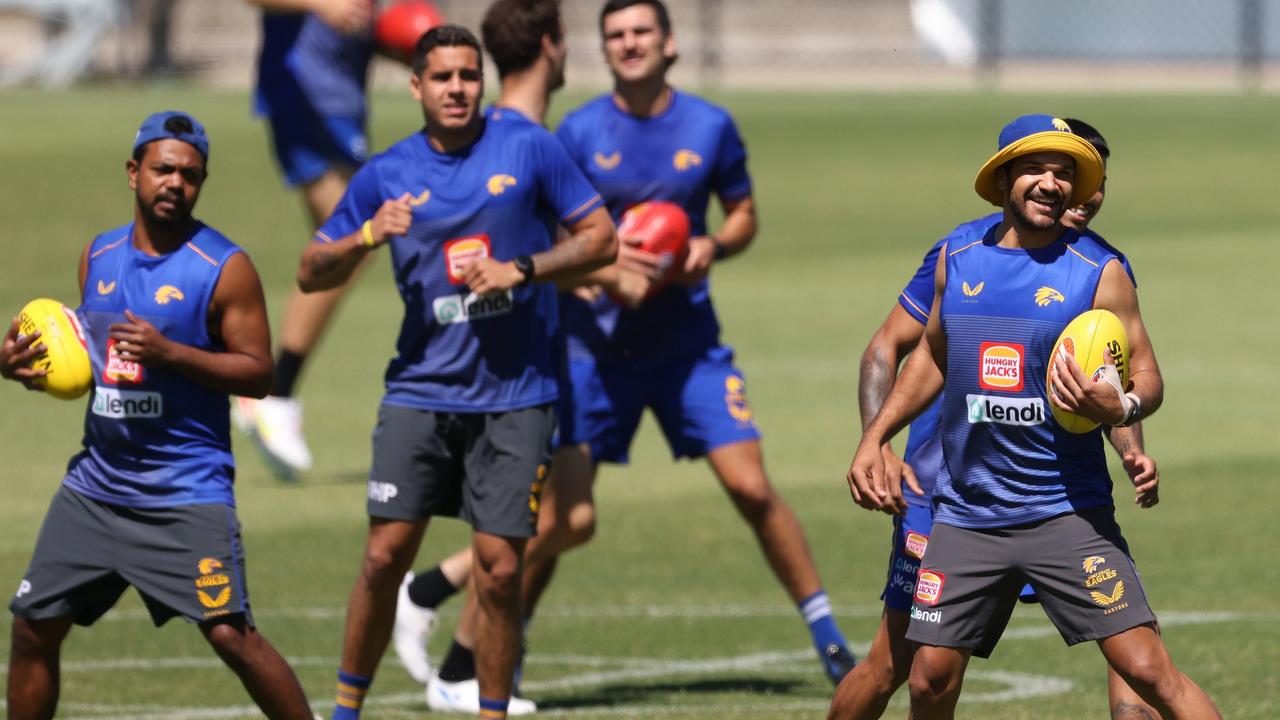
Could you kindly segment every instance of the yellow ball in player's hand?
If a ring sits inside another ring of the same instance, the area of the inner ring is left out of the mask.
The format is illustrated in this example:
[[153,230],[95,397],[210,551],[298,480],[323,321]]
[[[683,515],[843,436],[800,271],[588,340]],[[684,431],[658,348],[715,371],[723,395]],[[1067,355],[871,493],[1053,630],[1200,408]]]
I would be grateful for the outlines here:
[[31,301],[25,305],[18,316],[20,334],[29,335],[39,330],[41,334],[36,343],[45,345],[46,350],[31,363],[32,368],[47,371],[48,375],[35,379],[34,383],[50,395],[62,399],[75,399],[85,394],[93,384],[92,369],[81,324],[73,311],[56,300],[42,298]]
[[1105,309],[1094,309],[1078,315],[1063,330],[1054,346],[1047,372],[1046,383],[1050,397],[1049,404],[1055,421],[1067,431],[1076,434],[1086,433],[1097,427],[1099,423],[1076,414],[1058,408],[1053,402],[1052,378],[1053,360],[1061,353],[1074,356],[1084,374],[1094,382],[1102,381],[1102,371],[1107,362],[1103,351],[1110,350],[1122,387],[1127,387],[1129,376],[1129,345],[1124,325],[1115,314]]

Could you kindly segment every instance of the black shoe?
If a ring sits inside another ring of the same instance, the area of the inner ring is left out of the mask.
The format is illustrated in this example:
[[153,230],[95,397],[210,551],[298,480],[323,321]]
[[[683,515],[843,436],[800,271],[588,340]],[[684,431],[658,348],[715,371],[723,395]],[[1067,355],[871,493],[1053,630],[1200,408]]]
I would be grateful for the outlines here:
[[838,685],[843,678],[857,665],[857,659],[848,649],[833,642],[824,649],[822,661],[827,675],[834,685]]

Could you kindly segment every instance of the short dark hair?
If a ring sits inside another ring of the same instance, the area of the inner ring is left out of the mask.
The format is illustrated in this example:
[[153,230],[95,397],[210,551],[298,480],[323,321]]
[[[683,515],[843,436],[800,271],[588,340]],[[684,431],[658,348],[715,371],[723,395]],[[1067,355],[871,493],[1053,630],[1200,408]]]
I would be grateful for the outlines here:
[[470,47],[476,50],[479,62],[479,69],[483,72],[483,57],[480,44],[472,32],[461,26],[452,24],[446,24],[435,27],[423,34],[416,44],[412,56],[412,69],[415,76],[421,76],[427,67],[427,55],[437,47]]
[[1082,120],[1074,118],[1063,118],[1073,133],[1090,143],[1099,153],[1102,157],[1104,161],[1108,160],[1110,155],[1110,149],[1108,143],[1099,131],[1094,127],[1088,123]]
[[[195,129],[189,118],[180,115],[176,115],[166,119],[163,125],[164,130],[174,134],[191,135],[195,133]],[[132,160],[140,162],[145,155],[147,147],[153,143],[145,143],[135,148],[132,153]],[[206,173],[207,173],[208,158],[202,155]]]
[[665,34],[671,34],[672,26],[669,13],[666,6],[662,0],[606,0],[599,17],[599,25],[602,36],[604,28],[604,18],[608,15],[636,5],[647,5],[652,7],[656,14],[659,26]]
[[497,0],[490,5],[481,24],[481,33],[485,47],[494,60],[500,78],[529,68],[541,54],[541,38],[548,35],[555,43],[561,42],[563,35],[559,0]]

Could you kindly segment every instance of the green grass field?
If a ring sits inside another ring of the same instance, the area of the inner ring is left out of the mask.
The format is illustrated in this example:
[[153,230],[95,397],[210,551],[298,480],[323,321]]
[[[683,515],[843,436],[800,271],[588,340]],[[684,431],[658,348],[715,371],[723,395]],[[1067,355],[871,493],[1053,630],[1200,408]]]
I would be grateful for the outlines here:
[[[1215,698],[1227,718],[1280,717],[1280,577],[1274,482],[1279,426],[1274,278],[1280,259],[1275,243],[1274,150],[1280,146],[1280,97],[1071,97],[984,95],[731,95],[718,98],[734,112],[748,141],[763,229],[751,253],[716,268],[713,286],[727,341],[737,348],[761,428],[772,478],[800,515],[845,633],[864,650],[877,623],[890,523],[852,505],[842,479],[857,438],[856,359],[928,245],[958,223],[989,211],[971,190],[972,176],[993,149],[998,127],[1017,113],[1046,111],[1083,117],[1103,130],[1113,147],[1107,208],[1094,226],[1131,256],[1166,383],[1165,408],[1146,425],[1150,453],[1160,461],[1163,503],[1155,510],[1137,511],[1125,486],[1117,489],[1118,512],[1177,663]],[[598,483],[599,532],[593,544],[566,558],[531,633],[525,689],[551,717],[822,718],[830,694],[801,622],[766,568],[751,537],[702,463],[672,463],[652,423],[643,427],[629,468],[607,468]],[[133,207],[122,170],[137,123],[152,110],[176,106],[196,113],[212,133],[211,175],[197,214],[249,249],[266,283],[273,323],[278,321],[307,232],[299,200],[279,185],[262,128],[243,94],[86,90],[68,94],[0,93],[0,212],[7,258],[0,271],[0,309],[13,314],[29,298],[48,295],[75,304],[75,257],[95,232],[129,221]],[[297,485],[277,482],[240,437],[238,494],[254,607],[262,629],[291,659],[319,711],[330,707],[345,601],[362,551],[368,440],[401,309],[384,259],[361,280],[309,370],[302,392],[318,469]],[[99,625],[74,631],[65,648],[62,718],[235,718],[257,716],[239,685],[185,623],[153,629],[132,592]],[[993,659],[973,662],[959,713],[964,718],[1080,718],[1106,716],[1103,661],[1093,646],[1066,649],[1037,608],[1020,608]],[[47,503],[78,443],[83,402],[56,402],[10,384],[0,390],[0,588],[17,588]],[[377,678],[367,718],[419,718],[425,710],[420,691],[392,660]],[[376,97],[373,142],[380,148],[418,126],[420,116],[406,93]],[[466,540],[464,526],[442,519],[429,531],[419,565],[438,559]],[[442,654],[458,608],[454,602],[431,649]],[[0,615],[0,645],[8,643],[9,615]],[[901,692],[889,716],[906,712]]]

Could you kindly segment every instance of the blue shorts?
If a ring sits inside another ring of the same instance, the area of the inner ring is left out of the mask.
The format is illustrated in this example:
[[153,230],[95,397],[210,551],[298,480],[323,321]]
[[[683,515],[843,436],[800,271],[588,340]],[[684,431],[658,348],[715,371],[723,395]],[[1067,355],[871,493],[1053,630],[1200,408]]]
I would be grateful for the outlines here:
[[316,111],[300,92],[287,92],[288,98],[277,98],[273,95],[273,107],[287,107],[288,111],[277,111],[268,116],[276,159],[289,186],[302,185],[316,180],[332,167],[341,166],[356,169],[368,159],[368,147],[364,117],[325,116]]
[[589,444],[594,461],[627,464],[629,449],[645,407],[652,409],[675,458],[696,458],[724,445],[761,438],[746,397],[743,375],[733,364],[733,349],[727,346],[715,346],[700,354],[654,362],[600,362],[588,355],[568,358],[567,382],[562,384],[559,406],[561,429],[559,445]]

